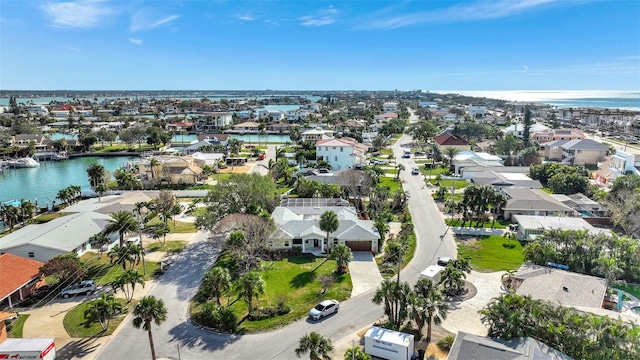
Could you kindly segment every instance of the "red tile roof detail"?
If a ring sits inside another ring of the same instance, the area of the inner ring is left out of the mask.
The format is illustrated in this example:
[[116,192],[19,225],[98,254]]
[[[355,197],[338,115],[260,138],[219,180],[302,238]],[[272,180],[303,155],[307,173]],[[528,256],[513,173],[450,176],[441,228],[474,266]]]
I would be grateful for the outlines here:
[[434,138],[435,142],[442,146],[466,145],[468,145],[468,143],[464,138],[453,135],[448,133],[444,133]]
[[1,255],[0,256],[0,299],[2,299],[14,292],[39,274],[39,269],[44,263],[42,262],[6,253]]

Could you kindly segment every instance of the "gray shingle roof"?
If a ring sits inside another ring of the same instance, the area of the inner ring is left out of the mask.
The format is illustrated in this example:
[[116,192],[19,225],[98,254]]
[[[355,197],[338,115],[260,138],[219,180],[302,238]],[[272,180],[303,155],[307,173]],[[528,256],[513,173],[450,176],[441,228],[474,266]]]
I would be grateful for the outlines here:
[[590,139],[573,139],[575,140],[570,140],[560,146],[564,149],[569,150],[609,150],[608,146]]
[[502,209],[507,210],[535,210],[552,211],[571,212],[574,210],[539,189],[515,188],[504,188],[503,191],[508,197],[507,205]]
[[573,360],[572,358],[530,337],[522,338],[515,338],[510,341],[487,338],[463,332],[459,332],[451,349],[447,358],[449,360],[483,360],[487,359],[496,360]]

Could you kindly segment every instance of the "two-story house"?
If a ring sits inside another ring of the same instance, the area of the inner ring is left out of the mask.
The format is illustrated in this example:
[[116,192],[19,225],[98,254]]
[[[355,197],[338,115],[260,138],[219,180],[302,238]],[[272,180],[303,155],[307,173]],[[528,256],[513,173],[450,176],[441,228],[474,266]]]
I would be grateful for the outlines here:
[[347,138],[342,138],[340,139],[334,139],[318,140],[316,143],[316,159],[328,161],[330,163],[333,170],[337,170],[354,168],[357,163],[361,162],[362,155],[355,140]]
[[578,139],[574,140],[560,140],[552,141],[542,144],[541,147],[544,157],[549,160],[563,161],[562,163],[574,165],[596,165],[600,162],[603,161],[609,150],[608,146],[590,139]]
[[329,139],[333,138],[333,130],[326,130],[318,127],[316,128],[306,130],[301,134],[303,142],[311,142],[316,143],[318,140]]
[[397,113],[398,111],[398,103],[396,102],[385,102],[383,105],[383,112],[388,113]]
[[218,132],[226,128],[231,126],[233,122],[232,114],[227,112],[214,112],[210,113],[206,113],[202,116],[194,120],[194,126],[197,132],[207,132],[212,133]]

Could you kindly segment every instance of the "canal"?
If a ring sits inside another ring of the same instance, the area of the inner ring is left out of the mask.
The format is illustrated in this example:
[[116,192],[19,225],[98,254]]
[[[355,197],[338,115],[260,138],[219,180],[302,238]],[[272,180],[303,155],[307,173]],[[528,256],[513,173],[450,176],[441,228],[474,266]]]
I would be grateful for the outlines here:
[[4,203],[8,201],[24,199],[38,202],[38,206],[43,207],[51,204],[51,200],[55,200],[59,190],[71,185],[79,185],[83,190],[91,190],[86,170],[89,164],[98,163],[102,165],[111,173],[128,161],[137,158],[117,156],[119,157],[89,157],[73,158],[65,161],[53,162],[44,160],[38,168],[5,169],[0,175],[0,202]]

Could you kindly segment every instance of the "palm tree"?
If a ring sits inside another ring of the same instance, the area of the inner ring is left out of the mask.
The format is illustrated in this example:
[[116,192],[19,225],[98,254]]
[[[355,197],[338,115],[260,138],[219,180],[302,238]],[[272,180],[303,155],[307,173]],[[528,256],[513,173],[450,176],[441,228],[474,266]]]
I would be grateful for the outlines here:
[[101,257],[102,253],[102,249],[103,247],[111,242],[110,238],[103,232],[98,232],[89,238],[89,239],[91,246],[99,249],[99,258]]
[[14,206],[9,205],[3,207],[3,212],[5,220],[6,218],[6,223],[9,227],[11,233],[13,229],[16,224],[17,224],[20,217],[20,212],[19,208]]
[[427,278],[420,278],[414,287],[414,301],[412,309],[413,316],[418,328],[420,335],[425,322],[427,325],[427,343],[431,338],[433,323],[438,324],[445,319],[449,308],[441,292],[433,281]]
[[97,185],[95,189],[95,192],[97,192],[99,196],[99,202],[101,202],[101,197],[104,193],[108,191],[108,185],[104,183],[101,183]]
[[105,183],[106,177],[106,170],[103,165],[96,163],[91,163],[87,168],[87,172],[91,186],[95,190],[99,184]]
[[336,261],[336,273],[341,274],[346,273],[349,262],[353,260],[353,255],[351,250],[347,245],[340,244],[333,248],[330,253],[329,259]]
[[144,296],[134,308],[132,312],[134,316],[133,322],[133,326],[137,328],[141,327],[148,332],[148,336],[151,350],[152,360],[156,360],[156,356],[151,329],[151,323],[153,322],[157,325],[159,325],[167,319],[167,310],[162,299],[157,299],[153,296]]
[[161,166],[161,164],[159,160],[155,158],[151,158],[150,163],[149,161],[150,170],[152,181],[152,185],[155,186],[155,180],[157,176],[157,168]]
[[235,288],[239,295],[244,298],[247,304],[248,308],[248,312],[251,313],[253,309],[253,299],[256,298],[257,299],[259,295],[264,294],[264,290],[265,282],[259,273],[255,271],[251,271],[242,275],[235,284]]
[[111,319],[122,312],[122,304],[116,300],[113,294],[109,294],[102,292],[100,298],[91,301],[87,304],[87,308],[84,312],[84,318],[90,323],[99,322],[103,330],[107,330]]
[[451,147],[447,147],[446,149],[445,147],[445,155],[448,160],[449,165],[449,169],[453,168],[452,167],[452,162],[453,160],[459,152],[459,150],[455,148]]
[[119,275],[111,284],[115,292],[119,289],[122,290],[128,303],[132,301],[136,285],[139,284],[143,287],[145,286],[144,277],[136,270],[129,269]]
[[220,297],[230,289],[231,283],[231,277],[228,269],[218,266],[213,268],[208,272],[205,275],[200,286],[200,290],[206,297],[208,299],[212,297],[216,299],[218,306],[221,306]]
[[405,166],[402,164],[398,164],[396,167],[397,171],[396,176],[396,178],[394,179],[399,180],[400,172],[404,170],[405,170]]
[[372,359],[371,355],[365,353],[360,346],[356,346],[351,348],[348,348],[344,355],[344,360],[370,360]]
[[33,216],[35,212],[36,206],[32,203],[31,202],[26,200],[22,200],[20,204],[21,221],[25,222],[31,219]]
[[108,220],[107,224],[103,230],[106,234],[118,233],[120,240],[120,247],[124,246],[124,235],[128,232],[136,231],[138,229],[139,225],[132,213],[125,211],[116,211],[118,212],[108,214],[112,219]]
[[134,254],[131,250],[130,245],[122,246],[116,245],[109,251],[108,255],[110,259],[110,263],[114,265],[120,264],[126,272],[126,266],[128,262],[133,266],[134,261],[135,263],[135,258]]
[[457,269],[450,263],[446,268],[442,270],[441,275],[441,279],[439,284],[442,285],[444,293],[450,296],[457,295],[461,289],[464,283],[465,274],[461,271]]
[[296,356],[299,357],[304,354],[309,353],[310,357],[309,360],[331,360],[329,354],[334,348],[330,339],[324,337],[320,334],[316,332],[312,332],[304,335],[300,338],[298,348],[295,349]]
[[376,291],[372,300],[372,302],[379,305],[379,304],[383,303],[384,313],[388,318],[390,323],[398,330],[403,321],[407,318],[411,297],[411,289],[408,283],[400,283],[386,279],[382,282],[380,286]]
[[330,210],[326,210],[320,217],[319,226],[321,230],[326,232],[327,253],[331,247],[329,241],[329,237],[330,233],[336,231],[339,226],[339,221],[336,213]]

